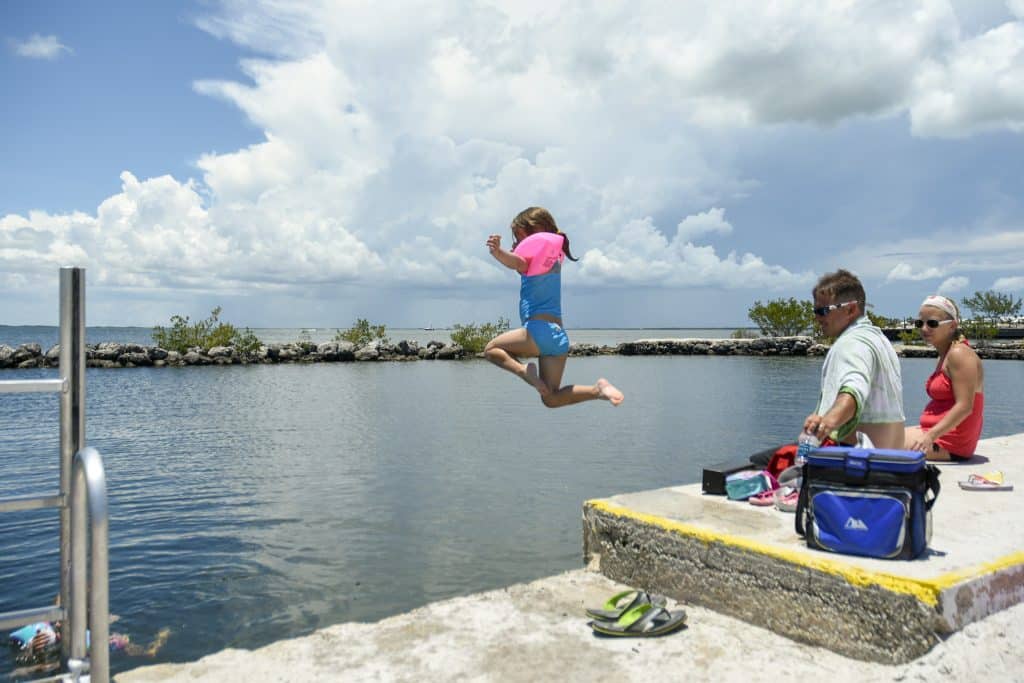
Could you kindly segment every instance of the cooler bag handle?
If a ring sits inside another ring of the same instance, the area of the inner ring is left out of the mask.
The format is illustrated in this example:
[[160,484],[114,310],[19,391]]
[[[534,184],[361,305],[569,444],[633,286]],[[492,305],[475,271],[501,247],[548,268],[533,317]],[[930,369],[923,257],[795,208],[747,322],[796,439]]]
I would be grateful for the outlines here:
[[847,476],[858,476],[862,478],[866,478],[870,469],[870,463],[869,459],[871,454],[870,450],[853,448],[845,454],[844,461],[844,471]]
[[802,537],[806,537],[804,518],[807,509],[809,492],[806,462],[802,467],[801,476],[801,485],[795,512],[795,529],[797,534]]
[[[925,506],[926,510],[930,510],[936,501],[941,489],[939,478],[941,472],[937,466],[933,465],[926,465],[926,487]],[[927,491],[931,491],[932,497],[928,500]]]

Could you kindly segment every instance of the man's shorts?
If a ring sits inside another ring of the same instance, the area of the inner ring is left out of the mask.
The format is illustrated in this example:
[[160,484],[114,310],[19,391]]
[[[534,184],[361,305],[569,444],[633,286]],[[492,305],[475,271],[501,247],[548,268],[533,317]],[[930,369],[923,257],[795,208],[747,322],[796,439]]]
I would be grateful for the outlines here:
[[567,355],[569,351],[569,339],[562,327],[555,323],[544,320],[528,320],[525,325],[528,334],[538,347],[541,356],[560,356]]

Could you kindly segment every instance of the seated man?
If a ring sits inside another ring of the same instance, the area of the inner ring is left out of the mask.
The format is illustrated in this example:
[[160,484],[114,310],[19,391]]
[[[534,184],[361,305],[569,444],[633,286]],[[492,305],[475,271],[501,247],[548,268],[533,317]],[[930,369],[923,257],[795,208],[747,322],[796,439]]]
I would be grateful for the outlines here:
[[904,420],[900,363],[891,344],[879,328],[872,324],[865,313],[865,292],[859,279],[850,272],[841,269],[823,276],[812,290],[816,320],[825,335],[835,339],[825,359],[822,370],[821,391],[816,411],[805,418],[804,431],[815,434],[821,440],[830,437],[843,444],[854,444],[858,430],[868,436],[875,447],[886,449],[902,449],[904,444]]

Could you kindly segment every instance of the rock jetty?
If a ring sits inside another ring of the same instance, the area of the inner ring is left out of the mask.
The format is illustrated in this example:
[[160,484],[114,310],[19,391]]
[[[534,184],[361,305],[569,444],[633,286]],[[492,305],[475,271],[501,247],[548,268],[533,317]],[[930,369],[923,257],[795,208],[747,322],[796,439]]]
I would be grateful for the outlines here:
[[[145,367],[342,362],[437,360],[457,360],[479,356],[452,342],[432,341],[423,346],[414,341],[387,342],[376,340],[360,346],[345,341],[317,343],[305,341],[262,345],[254,352],[248,353],[231,346],[206,348],[194,347],[183,353],[154,346],[108,342],[86,345],[86,367],[118,368],[125,367]],[[765,337],[752,339],[654,339],[625,342],[614,346],[575,343],[570,349],[570,356],[620,355],[629,356],[670,355],[823,356],[829,348],[809,337]],[[44,351],[38,342],[13,347],[0,343],[0,369],[39,368],[57,367],[59,363],[59,344]],[[1018,343],[985,346],[976,349],[983,359],[1024,360],[1024,346]],[[936,351],[930,347],[897,346],[897,353],[904,357],[936,357]]]
[[[390,343],[376,341],[360,346],[347,341],[322,343],[302,342],[262,345],[255,352],[246,353],[232,346],[217,346],[210,348],[194,347],[183,353],[152,346],[106,342],[86,345],[86,366],[105,368],[261,364],[365,361],[448,360],[464,358],[467,354],[461,345],[432,341],[425,346],[409,341]],[[59,363],[59,344],[44,352],[38,343],[21,344],[16,348],[0,343],[0,369],[57,367]]]

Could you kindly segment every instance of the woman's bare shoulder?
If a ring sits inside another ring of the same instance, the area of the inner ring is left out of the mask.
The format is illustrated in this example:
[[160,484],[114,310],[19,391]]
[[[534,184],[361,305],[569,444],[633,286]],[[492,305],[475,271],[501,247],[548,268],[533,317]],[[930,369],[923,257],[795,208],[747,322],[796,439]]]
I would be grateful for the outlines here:
[[947,354],[947,363],[951,363],[956,367],[962,367],[967,364],[975,364],[980,362],[980,358],[974,349],[965,343],[956,343],[952,345]]

